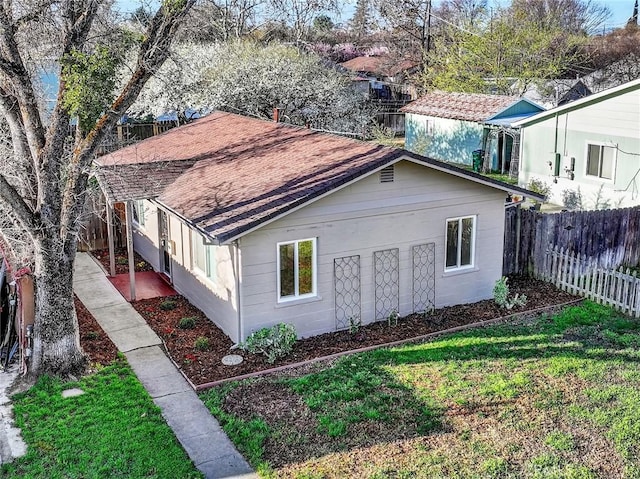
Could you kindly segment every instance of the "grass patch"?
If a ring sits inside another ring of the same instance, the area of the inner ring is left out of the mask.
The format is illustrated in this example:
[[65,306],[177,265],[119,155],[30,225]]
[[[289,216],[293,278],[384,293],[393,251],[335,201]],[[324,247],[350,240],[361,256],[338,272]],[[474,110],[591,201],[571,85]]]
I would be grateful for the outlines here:
[[[14,414],[28,447],[26,455],[0,468],[2,477],[43,478],[86,478],[90,477],[135,478],[201,477],[165,422],[160,413],[129,367],[122,359],[75,383],[65,383],[49,377],[42,377],[32,389],[14,398]],[[78,387],[86,392],[80,396],[63,399],[60,392],[71,387]]]
[[[256,383],[236,383],[204,393],[203,398],[239,448],[248,452],[249,461],[269,477],[503,477],[552,478],[640,477],[640,376],[638,372],[640,324],[594,303],[586,302],[552,317],[542,317],[537,320],[462,332],[430,342],[378,350],[339,359],[328,368],[298,377],[287,375],[265,378]],[[227,400],[242,398],[243,406],[232,411]]]

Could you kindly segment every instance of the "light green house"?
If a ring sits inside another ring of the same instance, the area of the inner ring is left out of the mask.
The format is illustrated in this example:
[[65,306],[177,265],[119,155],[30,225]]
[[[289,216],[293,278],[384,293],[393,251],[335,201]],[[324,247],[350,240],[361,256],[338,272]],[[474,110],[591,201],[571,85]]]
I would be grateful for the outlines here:
[[544,108],[526,99],[514,96],[442,92],[435,90],[400,109],[405,113],[405,147],[413,152],[443,161],[472,166],[473,151],[482,151],[484,170],[496,170],[505,173],[512,171],[512,166],[517,170],[517,159],[519,148],[519,130],[513,127],[513,123],[541,112]]
[[521,128],[521,164],[518,184],[527,185],[534,179],[545,182],[552,189],[548,199],[554,203],[574,208],[592,209],[640,205],[640,79],[632,81],[525,119],[515,124]]

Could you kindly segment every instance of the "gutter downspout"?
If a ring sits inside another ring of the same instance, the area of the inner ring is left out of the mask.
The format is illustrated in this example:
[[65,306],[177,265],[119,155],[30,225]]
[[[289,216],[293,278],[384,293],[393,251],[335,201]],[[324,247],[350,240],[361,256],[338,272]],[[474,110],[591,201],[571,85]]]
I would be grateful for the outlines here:
[[241,255],[240,244],[240,240],[236,239],[233,243],[235,245],[234,266],[236,273],[236,295],[238,330],[238,344],[244,340],[244,328],[242,316],[242,298],[241,289],[242,285],[241,262],[240,253]]

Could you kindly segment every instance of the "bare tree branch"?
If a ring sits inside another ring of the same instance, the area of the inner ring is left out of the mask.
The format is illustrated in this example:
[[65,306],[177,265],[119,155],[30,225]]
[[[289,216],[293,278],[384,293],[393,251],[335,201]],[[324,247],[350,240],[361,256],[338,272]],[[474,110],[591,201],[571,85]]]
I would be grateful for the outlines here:
[[33,234],[39,225],[39,222],[36,217],[21,197],[15,187],[8,182],[4,175],[0,175],[0,203],[6,204],[6,208],[12,211],[22,226],[29,232]]
[[187,0],[182,8],[168,7],[163,6],[158,11],[149,25],[145,39],[141,45],[135,69],[128,82],[107,112],[100,117],[92,131],[76,146],[72,161],[74,173],[67,183],[63,203],[63,210],[65,215],[61,223],[63,227],[64,236],[73,235],[77,232],[77,220],[81,214],[84,203],[85,187],[89,172],[89,166],[95,154],[96,149],[100,144],[105,136],[135,101],[147,81],[162,65],[169,55],[169,47],[178,27],[178,23],[195,3],[195,0]]

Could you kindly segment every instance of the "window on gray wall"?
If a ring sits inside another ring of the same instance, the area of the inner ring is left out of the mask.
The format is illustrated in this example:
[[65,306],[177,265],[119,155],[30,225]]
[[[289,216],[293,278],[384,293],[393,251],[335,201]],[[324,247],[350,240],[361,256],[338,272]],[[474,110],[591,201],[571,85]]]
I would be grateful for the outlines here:
[[134,200],[133,203],[133,220],[138,226],[145,227],[145,213],[144,200]]
[[278,301],[284,301],[315,296],[317,288],[317,261],[316,238],[277,243]]
[[192,267],[195,271],[209,280],[215,282],[216,277],[215,246],[205,244],[203,235],[193,230],[191,230]]
[[447,219],[446,228],[446,246],[445,269],[447,271],[472,267],[474,265],[475,247],[475,216],[462,217]]

